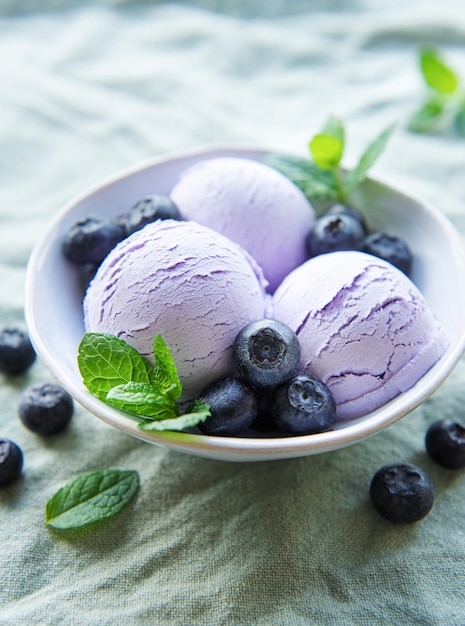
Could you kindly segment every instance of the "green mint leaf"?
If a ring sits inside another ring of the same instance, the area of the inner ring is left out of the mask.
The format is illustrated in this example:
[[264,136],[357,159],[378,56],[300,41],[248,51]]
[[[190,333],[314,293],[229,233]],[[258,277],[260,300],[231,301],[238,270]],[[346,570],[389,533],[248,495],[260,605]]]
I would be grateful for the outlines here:
[[188,408],[189,412],[173,419],[166,419],[158,421],[145,421],[139,424],[139,429],[146,431],[180,431],[195,426],[201,422],[204,422],[211,414],[210,410],[208,405],[200,401],[196,401]]
[[157,335],[154,340],[155,377],[154,384],[160,391],[174,400],[178,399],[182,393],[182,386],[178,375],[177,368],[171,353],[161,335]]
[[394,123],[387,128],[377,137],[370,144],[366,150],[362,155],[357,165],[347,176],[344,185],[344,189],[347,195],[354,190],[365,178],[367,172],[372,165],[373,165],[384,149],[388,140],[392,133],[395,127]]
[[465,103],[462,104],[462,105],[456,113],[454,117],[454,125],[456,130],[460,135],[465,136]]
[[121,409],[139,416],[149,417],[152,419],[163,419],[176,417],[178,414],[177,404],[169,395],[159,391],[157,387],[146,383],[133,383],[128,383],[116,386],[109,390],[106,396],[106,401],[111,404]]
[[46,504],[46,524],[54,528],[63,530],[81,527],[111,517],[120,511],[130,500],[134,494],[139,484],[139,478],[136,471],[110,470],[92,471],[81,475],[60,489]]
[[339,140],[344,147],[345,139],[345,130],[344,125],[341,119],[335,116],[330,116],[323,127],[322,134],[331,136]]
[[337,167],[341,160],[344,149],[345,137],[345,131],[343,123],[341,119],[335,116],[330,116],[326,122],[321,133],[316,134],[309,143],[309,147],[314,161],[317,166],[324,170],[331,170]]
[[457,89],[459,85],[459,80],[453,69],[448,66],[435,50],[431,49],[425,49],[421,52],[420,59],[420,67],[424,78],[428,86],[437,92],[446,95],[454,93]]
[[412,115],[408,123],[408,128],[410,131],[419,133],[426,132],[433,130],[442,118],[444,111],[444,102],[436,98],[427,102],[416,112]]
[[331,135],[321,133],[314,136],[309,143],[310,150],[315,163],[318,167],[324,170],[331,170],[338,166],[341,160],[343,152],[344,144],[341,139]]
[[294,156],[276,153],[268,153],[264,159],[265,163],[277,170],[287,177],[310,199],[336,199],[338,194],[335,178],[333,172],[320,169],[308,159]]
[[78,351],[78,366],[85,385],[92,394],[105,402],[107,394],[113,387],[130,382],[152,384],[154,375],[151,363],[143,357],[131,346],[124,341],[112,335],[100,333],[86,333],[81,340]]

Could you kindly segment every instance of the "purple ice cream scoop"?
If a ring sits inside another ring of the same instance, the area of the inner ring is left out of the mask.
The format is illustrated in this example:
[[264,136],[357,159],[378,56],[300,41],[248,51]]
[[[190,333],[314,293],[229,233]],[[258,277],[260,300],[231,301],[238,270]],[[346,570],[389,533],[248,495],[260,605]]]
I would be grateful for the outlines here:
[[85,326],[87,331],[113,334],[125,340],[153,362],[153,339],[160,333],[173,354],[183,387],[183,399],[188,400],[197,396],[202,389],[217,379],[230,375],[233,371],[232,346],[237,333],[248,323],[264,316],[268,296],[265,292],[266,282],[260,269],[251,257],[236,244],[215,231],[193,222],[179,222],[168,220],[151,223],[118,244],[105,259],[88,289],[84,301]]
[[408,390],[433,366],[446,350],[448,341],[445,331],[435,318],[418,289],[404,274],[385,261],[361,252],[335,252],[313,258],[292,272],[283,282],[273,296],[273,314],[275,318],[287,324],[296,332],[301,344],[301,366],[308,374],[318,377],[330,387],[337,404],[336,419],[341,420],[360,417],[381,406],[401,392]]
[[286,275],[306,260],[307,256],[305,245],[306,236],[311,229],[315,219],[314,210],[302,192],[287,178],[275,170],[261,163],[244,158],[222,157],[202,161],[186,170],[172,190],[170,196],[186,220],[194,220],[223,234],[240,245],[255,259],[262,269],[269,284],[269,291],[273,292]]

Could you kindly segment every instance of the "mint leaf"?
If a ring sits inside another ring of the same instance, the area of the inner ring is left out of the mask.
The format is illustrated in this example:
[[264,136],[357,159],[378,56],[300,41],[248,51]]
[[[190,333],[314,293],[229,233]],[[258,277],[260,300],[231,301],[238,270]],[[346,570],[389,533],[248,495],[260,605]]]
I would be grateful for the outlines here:
[[317,199],[336,199],[344,203],[348,201],[348,196],[364,179],[368,170],[372,166],[383,150],[395,126],[394,124],[385,129],[368,147],[361,157],[356,167],[346,177],[344,183],[344,176],[339,166],[343,152],[345,139],[345,132],[343,124],[338,118],[333,116],[328,119],[324,128],[326,132],[318,134],[310,141],[309,146],[315,162],[298,157],[276,153],[270,153],[263,159],[266,164],[276,169],[286,176],[299,187],[310,200]]
[[414,132],[427,132],[432,130],[442,118],[444,111],[444,104],[442,100],[436,98],[427,102],[416,112],[410,118],[408,125],[408,129]]
[[161,392],[167,395],[173,400],[178,399],[182,393],[182,386],[178,374],[176,365],[169,349],[159,333],[154,340],[155,377],[154,384]]
[[345,139],[345,132],[344,125],[341,119],[335,116],[330,116],[323,127],[322,134],[331,136],[339,140],[344,147]]
[[277,153],[268,153],[264,159],[265,163],[277,170],[287,177],[310,199],[314,198],[337,199],[337,188],[333,172],[320,169],[308,159],[294,156]]
[[52,527],[63,530],[81,527],[111,517],[120,511],[130,500],[134,494],[139,484],[139,478],[136,471],[110,470],[92,471],[81,475],[60,489],[46,504],[46,524]]
[[143,357],[131,346],[123,340],[112,335],[100,333],[86,333],[81,340],[78,351],[78,366],[85,385],[92,394],[105,401],[108,392],[114,387],[130,382],[152,384],[154,375],[153,367],[149,361]]
[[139,416],[149,417],[153,419],[162,419],[174,417],[178,416],[177,403],[172,398],[159,391],[157,387],[146,383],[134,383],[130,382],[125,384],[114,387],[107,393],[106,398],[107,402],[121,409]]
[[195,426],[201,422],[204,422],[211,414],[210,410],[208,405],[200,401],[196,401],[189,409],[190,412],[175,418],[153,421],[145,421],[138,425],[140,429],[146,431],[179,431]]
[[343,141],[339,138],[328,134],[321,133],[314,136],[308,145],[316,165],[323,170],[330,170],[338,166],[342,157],[344,145]]
[[382,152],[395,127],[394,123],[387,128],[374,140],[370,144],[366,150],[362,155],[357,165],[347,176],[344,185],[344,189],[347,194],[351,193],[365,178],[368,170],[375,162]]
[[427,100],[419,110],[412,115],[407,124],[409,130],[415,132],[432,132],[442,129],[446,130],[452,124],[458,134],[465,136],[464,121],[465,115],[464,111],[465,107],[463,90],[460,84],[460,79],[453,69],[441,58],[437,51],[428,48],[423,50],[420,55],[420,67],[426,83],[433,91],[433,96]]
[[443,60],[435,50],[431,49],[425,49],[421,52],[420,59],[420,65],[423,76],[428,86],[437,92],[444,95],[452,94],[457,90],[459,83],[458,77],[453,70]]
[[[169,349],[161,336],[157,335],[154,340],[154,367],[132,347],[124,341],[112,335],[97,333],[86,333],[80,344],[78,354],[78,364],[84,383],[89,391],[105,402],[122,410],[143,421],[145,430],[179,430],[196,424],[205,419],[210,414],[207,406],[200,402],[190,414],[180,416],[177,400],[182,394],[182,387],[174,360]],[[160,426],[146,426],[154,421],[160,422]]]

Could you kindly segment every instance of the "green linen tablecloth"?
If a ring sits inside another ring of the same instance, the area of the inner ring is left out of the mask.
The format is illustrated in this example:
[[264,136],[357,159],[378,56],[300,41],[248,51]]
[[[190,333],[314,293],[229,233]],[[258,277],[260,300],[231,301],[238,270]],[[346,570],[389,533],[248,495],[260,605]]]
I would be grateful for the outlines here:
[[[44,439],[24,429],[17,416],[18,395],[27,385],[52,379],[38,361],[26,375],[13,379],[0,377],[0,435],[17,441],[25,454],[23,477],[0,492],[0,624],[138,625],[210,625],[407,624],[459,626],[465,624],[465,473],[441,469],[425,455],[423,440],[428,424],[441,417],[465,419],[465,363],[461,362],[440,389],[415,412],[369,440],[336,452],[295,460],[241,464],[206,460],[149,445],[111,428],[78,406],[69,428],[62,434]],[[320,129],[330,112],[344,118],[348,129],[346,165],[353,163],[370,140],[393,120],[399,122],[396,131],[373,173],[387,176],[438,205],[465,234],[465,141],[446,129],[434,135],[414,135],[406,130],[406,120],[426,96],[417,61],[421,46],[436,46],[464,77],[465,15],[462,0],[251,0],[139,1],[1,0],[0,11],[0,326],[24,326],[25,272],[31,250],[60,206],[76,193],[117,170],[153,155],[212,142],[278,145],[302,153],[310,136]],[[63,533],[45,528],[44,504],[57,489],[84,471],[109,468],[138,470],[142,485],[130,505],[114,518],[86,530]],[[379,466],[399,461],[418,463],[431,474],[437,492],[431,515],[416,525],[397,527],[377,516],[368,499],[368,484]]]

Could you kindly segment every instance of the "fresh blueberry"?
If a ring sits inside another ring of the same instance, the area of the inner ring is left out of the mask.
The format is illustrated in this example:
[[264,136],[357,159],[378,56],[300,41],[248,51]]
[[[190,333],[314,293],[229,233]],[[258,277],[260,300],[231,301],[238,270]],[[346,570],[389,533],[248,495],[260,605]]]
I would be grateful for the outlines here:
[[0,487],[9,484],[18,478],[21,472],[23,465],[23,455],[21,450],[17,444],[7,439],[0,438]]
[[339,215],[343,214],[351,216],[358,220],[366,235],[368,232],[368,226],[365,218],[362,212],[358,209],[352,206],[340,203],[338,203],[329,207],[324,213],[324,215]]
[[257,401],[257,416],[251,426],[255,430],[265,433],[277,429],[272,418],[272,413],[271,409],[273,388],[263,387],[254,388]]
[[283,430],[296,435],[313,434],[327,430],[333,422],[336,411],[336,403],[330,390],[322,381],[303,375],[298,375],[276,388],[273,393],[272,402],[272,413],[273,419],[277,426]]
[[158,220],[172,219],[176,220],[180,220],[181,216],[178,208],[172,200],[168,197],[160,195],[151,195],[142,199],[131,208],[127,217],[126,224],[126,233],[129,235],[139,230],[149,223]]
[[18,375],[25,372],[33,363],[36,358],[36,354],[27,333],[17,328],[6,328],[0,332],[0,372],[10,375]]
[[424,470],[411,464],[404,463],[385,466],[378,470],[373,477],[370,486],[370,497],[373,505],[377,512],[391,522],[402,524],[417,522],[426,516],[432,508],[434,500],[434,489],[430,478]]
[[465,426],[450,419],[444,419],[434,422],[428,429],[425,439],[426,450],[431,458],[436,462],[442,466],[449,469],[459,469],[465,467]]
[[119,220],[113,220],[109,218],[94,216],[89,216],[76,222],[66,233],[63,240],[63,252],[67,259],[79,264],[100,264],[107,255],[126,235],[125,231]]
[[54,383],[44,383],[30,386],[24,390],[20,398],[19,407],[19,416],[24,425],[30,430],[38,434],[47,436],[60,432],[67,426],[73,414],[74,408],[73,401],[70,395],[60,386]]
[[82,290],[84,293],[87,289],[87,288],[94,277],[99,267],[99,264],[89,263],[85,263],[87,264],[79,265],[79,277]]
[[199,424],[200,430],[205,434],[217,436],[235,436],[250,426],[257,416],[257,401],[253,390],[243,381],[231,378],[227,378],[216,382],[203,391],[199,399],[209,405],[211,414],[205,422]]
[[412,255],[407,243],[400,238],[381,232],[375,232],[366,237],[363,250],[368,253],[383,259],[395,266],[407,275],[411,273]]
[[235,364],[241,376],[250,383],[259,387],[272,387],[281,383],[297,373],[300,359],[300,346],[297,336],[289,327],[278,321],[271,319],[261,319],[248,324],[238,333],[233,346],[233,356]]
[[334,214],[324,214],[316,220],[314,226],[307,236],[306,242],[307,252],[310,258],[322,254],[344,250],[362,250],[365,240],[365,229],[357,218],[347,213]]

